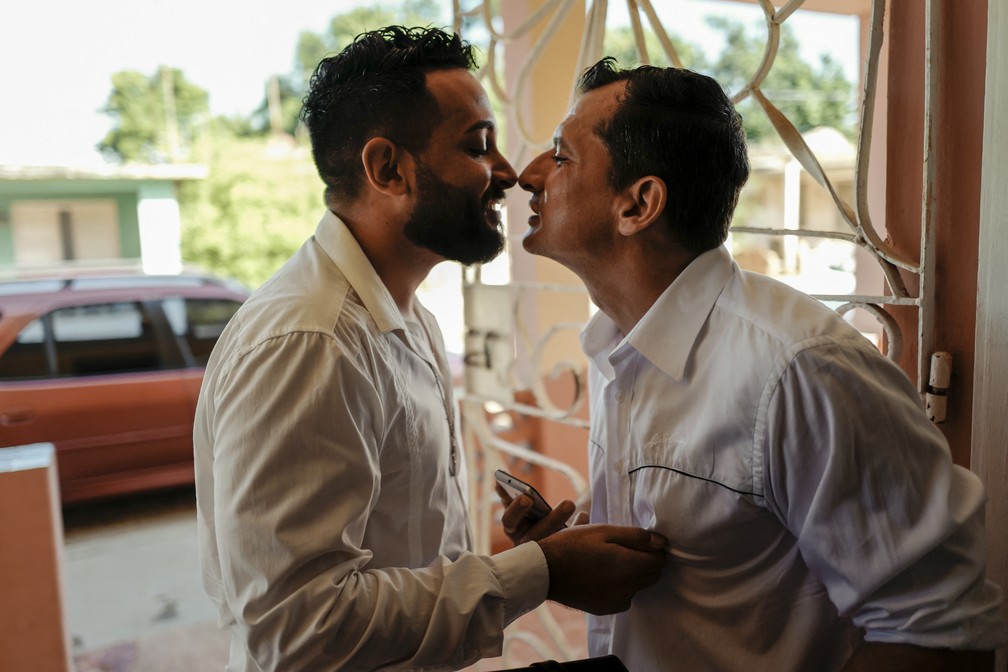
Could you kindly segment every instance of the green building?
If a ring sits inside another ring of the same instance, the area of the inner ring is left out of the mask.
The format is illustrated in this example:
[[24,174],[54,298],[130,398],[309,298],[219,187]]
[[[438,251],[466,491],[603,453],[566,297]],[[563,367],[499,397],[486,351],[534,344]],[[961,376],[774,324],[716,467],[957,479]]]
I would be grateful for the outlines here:
[[151,273],[176,273],[182,269],[180,247],[180,219],[176,188],[180,181],[204,179],[207,174],[207,166],[190,164],[78,167],[0,165],[0,275],[66,265],[90,266],[134,264]]

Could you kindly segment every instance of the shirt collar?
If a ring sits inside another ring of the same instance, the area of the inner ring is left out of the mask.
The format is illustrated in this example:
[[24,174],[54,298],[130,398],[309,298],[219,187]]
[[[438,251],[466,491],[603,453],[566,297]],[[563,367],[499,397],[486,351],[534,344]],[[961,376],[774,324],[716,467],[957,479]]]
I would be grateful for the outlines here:
[[343,274],[383,334],[398,329],[405,331],[406,325],[403,316],[387,288],[378,275],[348,227],[332,211],[326,210],[316,229],[315,238],[321,248]]
[[614,364],[623,357],[626,350],[632,347],[657,367],[675,380],[682,379],[690,353],[717,299],[735,272],[736,267],[725,247],[719,246],[700,255],[671,283],[628,334],[624,337],[614,322],[600,311],[588,322],[581,335],[582,347],[606,378],[612,380],[615,375]]

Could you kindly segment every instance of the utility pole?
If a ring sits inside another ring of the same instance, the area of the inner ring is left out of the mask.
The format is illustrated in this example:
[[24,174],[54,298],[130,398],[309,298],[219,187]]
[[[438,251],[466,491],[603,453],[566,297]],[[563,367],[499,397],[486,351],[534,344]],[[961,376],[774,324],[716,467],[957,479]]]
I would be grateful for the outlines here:
[[161,83],[165,114],[167,152],[170,161],[175,162],[179,160],[180,151],[179,144],[179,133],[174,86],[173,70],[169,66],[160,65]]
[[278,135],[283,132],[282,109],[279,80],[278,76],[274,74],[270,76],[267,86],[267,103],[270,128],[273,135]]

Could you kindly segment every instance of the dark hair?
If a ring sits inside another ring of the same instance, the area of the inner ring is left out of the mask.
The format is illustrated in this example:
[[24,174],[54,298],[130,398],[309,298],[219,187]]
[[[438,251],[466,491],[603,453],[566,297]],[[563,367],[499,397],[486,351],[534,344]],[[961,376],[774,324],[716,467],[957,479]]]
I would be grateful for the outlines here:
[[606,146],[612,163],[611,182],[617,192],[643,176],[654,175],[666,182],[668,195],[665,211],[672,236],[680,245],[696,253],[719,246],[725,240],[741,188],[748,179],[749,167],[742,118],[720,85],[712,78],[689,70],[644,65],[631,69],[617,69],[614,59],[608,56],[587,69],[577,84],[581,94],[617,81],[626,81],[626,90],[611,118],[596,130]]
[[301,113],[310,135],[314,160],[319,174],[330,193],[338,199],[351,199],[356,196],[363,174],[360,157],[364,145],[374,136],[386,137],[414,153],[425,148],[439,113],[436,101],[426,88],[426,73],[434,70],[455,68],[472,69],[475,64],[471,46],[459,37],[436,28],[407,28],[400,26],[389,26],[359,35],[337,55],[327,57],[318,64],[311,78]]

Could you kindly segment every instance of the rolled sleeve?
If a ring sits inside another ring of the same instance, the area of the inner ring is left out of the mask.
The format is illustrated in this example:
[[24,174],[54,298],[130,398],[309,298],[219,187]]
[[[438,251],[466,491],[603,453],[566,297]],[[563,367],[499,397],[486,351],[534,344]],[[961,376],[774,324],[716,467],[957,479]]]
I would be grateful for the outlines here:
[[495,572],[501,583],[505,599],[505,609],[504,618],[505,624],[510,624],[519,617],[539,606],[546,598],[549,585],[548,567],[543,552],[537,543],[529,542],[492,556]]

